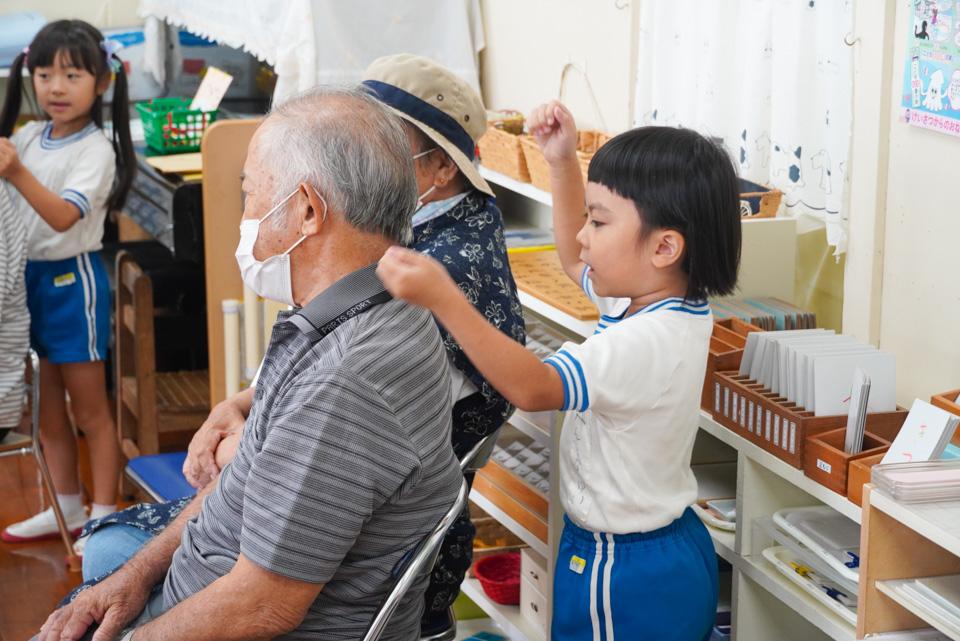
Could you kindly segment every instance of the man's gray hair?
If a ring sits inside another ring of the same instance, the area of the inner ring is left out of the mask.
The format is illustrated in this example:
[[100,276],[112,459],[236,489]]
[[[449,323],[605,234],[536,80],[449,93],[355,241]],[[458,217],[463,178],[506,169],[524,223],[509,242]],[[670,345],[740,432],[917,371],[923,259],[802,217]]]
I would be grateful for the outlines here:
[[[261,135],[259,147],[261,158],[275,181],[275,205],[305,182],[321,193],[330,208],[342,212],[347,221],[361,230],[380,234],[398,244],[407,245],[412,241],[412,217],[418,196],[413,160],[408,140],[400,119],[359,85],[326,85],[316,87],[296,95],[274,108]],[[285,225],[286,215],[276,216],[278,225]]]

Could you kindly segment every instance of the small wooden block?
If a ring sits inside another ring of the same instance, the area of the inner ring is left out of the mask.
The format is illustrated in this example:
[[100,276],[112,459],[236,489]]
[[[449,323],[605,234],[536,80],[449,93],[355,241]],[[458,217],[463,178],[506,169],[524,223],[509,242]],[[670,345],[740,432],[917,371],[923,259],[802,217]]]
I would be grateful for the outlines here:
[[596,307],[579,287],[564,273],[558,254],[555,250],[539,251],[510,254],[509,261],[518,289],[535,297],[549,304],[563,312],[579,320],[599,320],[599,313]]

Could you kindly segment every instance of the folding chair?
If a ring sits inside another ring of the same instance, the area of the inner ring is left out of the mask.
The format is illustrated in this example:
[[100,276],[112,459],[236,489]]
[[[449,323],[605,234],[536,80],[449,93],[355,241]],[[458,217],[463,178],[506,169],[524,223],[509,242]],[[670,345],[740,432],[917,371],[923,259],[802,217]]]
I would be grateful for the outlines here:
[[29,355],[32,376],[30,388],[31,404],[31,432],[29,436],[14,433],[10,433],[0,444],[0,457],[14,455],[34,454],[41,473],[42,484],[48,496],[56,518],[62,539],[67,551],[68,563],[71,571],[79,572],[81,568],[81,563],[73,548],[73,542],[66,525],[65,519],[56,497],[56,492],[47,466],[43,456],[39,436],[40,385],[39,358],[35,351],[31,349]]
[[[440,545],[447,531],[456,520],[467,504],[469,489],[466,479],[462,479],[460,491],[456,500],[451,508],[423,541],[409,552],[400,562],[394,574],[396,581],[375,616],[363,637],[363,641],[377,641],[383,632],[391,616],[410,587],[423,575],[431,571],[438,555]],[[499,430],[479,441],[461,460],[461,472],[466,473],[478,470],[486,464],[492,453]],[[456,625],[454,619],[454,626],[449,632],[455,635]]]

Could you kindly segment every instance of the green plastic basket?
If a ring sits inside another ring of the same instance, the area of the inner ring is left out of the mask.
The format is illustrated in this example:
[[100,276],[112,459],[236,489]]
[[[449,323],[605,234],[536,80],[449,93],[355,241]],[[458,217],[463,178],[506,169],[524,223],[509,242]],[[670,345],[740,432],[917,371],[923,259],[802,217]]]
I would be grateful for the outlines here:
[[189,99],[175,98],[162,98],[135,104],[143,123],[146,142],[152,149],[163,154],[172,154],[199,151],[202,137],[207,127],[216,120],[218,111],[189,110]]

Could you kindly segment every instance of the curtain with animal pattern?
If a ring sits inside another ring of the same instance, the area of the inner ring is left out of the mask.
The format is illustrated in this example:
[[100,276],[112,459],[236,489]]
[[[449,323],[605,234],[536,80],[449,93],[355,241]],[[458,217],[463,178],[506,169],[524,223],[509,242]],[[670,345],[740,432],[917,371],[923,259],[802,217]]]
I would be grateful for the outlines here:
[[671,0],[644,0],[641,6],[634,126],[657,125],[690,127],[724,142],[738,161],[742,177],[783,191],[779,215],[797,216],[799,231],[808,231],[816,225],[826,225],[827,242],[843,254],[847,245],[847,215],[845,211],[846,164],[850,143],[852,100],[852,48],[845,43],[853,23],[852,0],[696,0],[682,3]]

